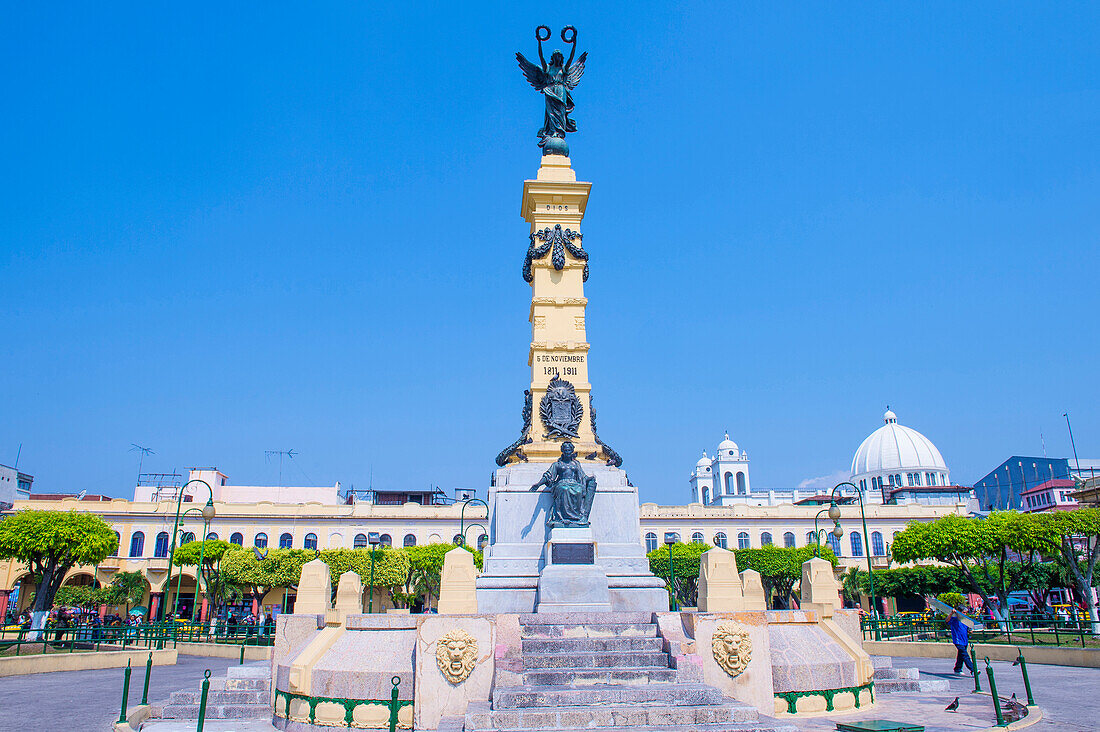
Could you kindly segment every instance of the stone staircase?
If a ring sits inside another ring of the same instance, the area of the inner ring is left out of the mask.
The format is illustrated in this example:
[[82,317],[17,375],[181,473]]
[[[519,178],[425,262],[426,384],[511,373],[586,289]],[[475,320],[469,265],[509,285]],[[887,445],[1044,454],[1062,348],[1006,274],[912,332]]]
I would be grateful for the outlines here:
[[[491,703],[471,703],[463,723],[466,732],[522,732],[533,730],[622,732],[641,728],[663,732],[690,728],[699,732],[737,732],[743,731],[797,732],[793,726],[777,724],[774,720],[762,720],[754,707],[725,698],[718,690],[702,683],[698,668],[682,669],[670,668],[670,659],[649,613],[586,614],[585,613],[521,615],[523,671],[521,685],[495,687]],[[447,720],[439,729],[457,729],[456,720]]]
[[[270,668],[264,664],[259,666],[229,666],[226,678],[211,678],[207,700],[206,719],[270,719],[272,715]],[[153,718],[170,719],[197,719],[201,692],[197,689],[193,691],[175,691],[161,708],[152,708]]]
[[949,682],[945,679],[919,679],[919,668],[893,668],[892,658],[883,656],[871,656],[874,672],[874,688],[876,693],[881,694],[897,692],[946,693],[949,688]]

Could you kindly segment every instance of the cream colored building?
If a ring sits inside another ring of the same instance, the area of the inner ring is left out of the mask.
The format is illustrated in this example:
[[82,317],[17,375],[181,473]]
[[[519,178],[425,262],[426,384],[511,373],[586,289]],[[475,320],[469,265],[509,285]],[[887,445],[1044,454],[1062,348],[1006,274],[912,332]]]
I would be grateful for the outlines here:
[[[321,497],[301,503],[277,503],[270,501],[236,501],[235,487],[222,483],[215,494],[216,514],[208,529],[208,537],[224,539],[246,547],[349,548],[366,546],[368,533],[378,532],[385,544],[404,546],[455,541],[462,526],[468,545],[479,545],[487,533],[485,507],[479,503],[466,506],[464,518],[461,504],[444,505],[349,503],[336,502],[332,488],[247,488],[247,496],[258,490],[281,491],[297,498]],[[119,555],[105,560],[97,567],[77,567],[70,572],[65,584],[90,584],[94,577],[107,584],[118,571],[141,571],[148,585],[142,604],[155,614],[161,602],[189,613],[195,590],[194,568],[184,568],[178,606],[175,600],[175,587],[166,587],[170,538],[176,508],[175,493],[159,501],[79,500],[75,497],[16,501],[15,509],[81,510],[99,514],[119,535]],[[771,506],[704,506],[695,502],[684,506],[662,506],[645,502],[641,507],[641,538],[650,550],[662,544],[665,532],[675,532],[683,542],[699,541],[729,548],[758,547],[767,544],[805,546],[813,543],[814,517],[823,507],[786,504]],[[864,539],[858,504],[841,505],[844,536],[835,546],[844,566],[864,565],[869,548],[875,566],[885,567],[887,546],[910,520],[929,521],[950,513],[965,513],[965,506],[873,505],[865,507],[870,541]],[[25,608],[32,586],[25,568],[13,561],[0,566],[0,611],[6,606],[14,589],[19,589],[12,608]],[[292,588],[275,588],[262,598],[251,598],[251,607],[279,606],[294,594]],[[209,494],[201,484],[191,483],[182,505],[184,510],[202,508]],[[183,517],[180,530],[198,537],[204,528],[201,518],[194,513]],[[818,527],[831,530],[831,522],[823,515]]]

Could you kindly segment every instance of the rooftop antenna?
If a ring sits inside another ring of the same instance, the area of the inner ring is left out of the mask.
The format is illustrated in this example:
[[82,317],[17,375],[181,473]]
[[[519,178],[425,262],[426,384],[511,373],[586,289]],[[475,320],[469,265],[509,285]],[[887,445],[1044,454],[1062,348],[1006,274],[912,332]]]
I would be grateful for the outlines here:
[[1041,432],[1040,430],[1040,436],[1042,447],[1043,453],[1043,457],[1046,458],[1047,454],[1045,446],[1045,441],[1042,430]]
[[16,471],[18,469],[19,459],[20,459],[22,443],[19,444],[17,451],[17,456],[15,460],[15,463],[13,467]]
[[1063,415],[1066,418],[1068,431],[1070,437],[1076,464],[1078,475],[1081,471],[1076,449],[1069,417],[1068,418],[1068,412]]
[[265,459],[269,459],[273,455],[279,455],[279,487],[282,487],[282,461],[284,454],[288,459],[292,459],[296,453],[293,449],[286,450],[265,450]]
[[140,478],[142,471],[143,459],[148,454],[157,454],[150,448],[142,446],[132,442],[129,451],[140,451],[137,484],[140,484]]

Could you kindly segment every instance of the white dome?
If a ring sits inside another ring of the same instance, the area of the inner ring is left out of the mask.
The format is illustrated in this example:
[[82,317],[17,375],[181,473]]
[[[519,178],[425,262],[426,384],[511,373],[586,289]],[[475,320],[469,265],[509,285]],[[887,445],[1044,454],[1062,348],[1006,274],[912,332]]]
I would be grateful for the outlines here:
[[738,449],[738,445],[730,439],[728,433],[725,433],[725,437],[723,441],[718,445],[718,448],[720,455],[723,450],[731,450],[736,452]]
[[948,469],[940,452],[932,442],[918,431],[898,424],[896,415],[888,409],[884,416],[885,424],[866,438],[858,448],[853,458],[851,471],[853,477],[871,473],[917,469],[937,470],[946,473]]
[[706,454],[705,449],[701,458],[697,462],[695,467],[709,467],[711,464],[711,460]]

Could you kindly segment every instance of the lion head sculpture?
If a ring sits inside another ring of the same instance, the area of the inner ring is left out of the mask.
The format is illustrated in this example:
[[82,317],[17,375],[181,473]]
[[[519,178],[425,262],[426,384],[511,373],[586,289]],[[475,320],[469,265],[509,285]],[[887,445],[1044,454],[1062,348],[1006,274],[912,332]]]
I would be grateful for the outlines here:
[[712,650],[714,659],[723,670],[731,677],[736,677],[744,671],[751,660],[752,644],[748,630],[743,626],[734,622],[722,623],[716,627],[712,636]]
[[478,645],[476,639],[464,629],[456,628],[438,638],[436,656],[438,666],[443,674],[451,684],[458,684],[467,679],[477,663]]

